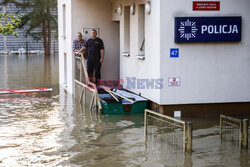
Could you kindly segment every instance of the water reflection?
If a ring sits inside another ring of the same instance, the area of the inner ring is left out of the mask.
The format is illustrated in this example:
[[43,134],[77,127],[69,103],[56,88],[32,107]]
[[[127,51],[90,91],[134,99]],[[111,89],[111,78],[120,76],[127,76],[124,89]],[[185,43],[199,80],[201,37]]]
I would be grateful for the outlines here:
[[173,161],[178,162],[179,166],[181,164],[183,164],[184,158],[184,151],[182,147],[179,147],[179,141],[177,145],[177,143],[176,138],[177,140],[182,139],[182,137],[178,138],[177,138],[174,136],[179,134],[169,133],[164,133],[152,132],[148,132],[146,135],[145,146],[146,144],[146,150],[148,154],[148,156],[147,160],[152,161],[166,159],[169,161]]
[[19,89],[28,88],[53,87],[57,89],[56,93],[58,94],[58,56],[43,57],[45,55],[15,55],[11,56],[0,56],[0,89]]
[[46,155],[47,152],[52,152],[56,150],[61,147],[61,144],[57,142],[60,135],[64,126],[63,125],[58,117],[59,113],[59,105],[51,102],[58,97],[52,96],[51,98],[41,97],[43,98],[36,97],[32,97],[24,99],[22,97],[12,98],[7,102],[1,102],[0,107],[1,108],[0,112],[1,118],[0,117],[1,124],[0,129],[1,133],[0,140],[0,148],[1,161],[8,166],[17,166],[37,164],[41,164],[58,160],[58,156],[54,155]]
[[160,133],[144,135],[144,114],[126,115],[100,115],[97,113],[86,109],[82,106],[71,96],[65,93],[58,85],[58,56],[45,57],[41,55],[24,56],[0,56],[0,89],[12,89],[49,87],[53,88],[53,93],[46,93],[19,95],[0,96],[0,166],[111,166],[185,166],[189,167],[194,166],[249,166],[250,153],[246,151],[240,150],[239,145],[229,140],[220,141],[219,130],[219,123],[218,119],[211,119],[185,118],[185,120],[193,122],[194,127],[193,136],[193,153],[186,153],[174,145],[170,142],[166,142],[167,137]]
[[[0,148],[0,166],[29,166],[47,164],[54,166],[68,156],[57,151],[62,147],[62,143],[58,142],[62,137],[62,133],[65,127],[65,122],[61,120],[60,114],[65,110],[64,106],[60,107],[58,91],[58,65],[57,56],[53,56],[49,58],[45,58],[41,55],[37,55],[29,56],[23,55],[21,56],[0,56],[0,66],[1,70],[0,75],[1,80],[0,85],[0,89],[15,89],[28,88],[51,87],[55,90],[53,93],[30,94],[3,96],[0,97]],[[53,153],[58,152],[58,155]],[[64,96],[60,96],[62,99]]]

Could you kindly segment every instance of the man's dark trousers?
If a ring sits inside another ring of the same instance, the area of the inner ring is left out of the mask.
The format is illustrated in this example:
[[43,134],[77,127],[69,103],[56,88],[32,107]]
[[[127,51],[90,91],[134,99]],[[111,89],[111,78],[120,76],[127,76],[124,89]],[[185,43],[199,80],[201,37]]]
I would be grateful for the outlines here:
[[[87,67],[88,75],[90,79],[90,81],[96,84],[98,84],[98,82],[101,78],[101,67],[100,58],[102,57],[98,56],[90,55],[88,58]],[[93,78],[93,74],[95,70],[95,79]]]

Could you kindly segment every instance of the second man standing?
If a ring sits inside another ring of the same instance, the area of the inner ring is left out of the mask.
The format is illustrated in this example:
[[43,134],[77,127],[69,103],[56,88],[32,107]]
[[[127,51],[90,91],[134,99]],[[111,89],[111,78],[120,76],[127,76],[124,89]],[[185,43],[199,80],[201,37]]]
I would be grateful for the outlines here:
[[[93,82],[96,84],[98,84],[98,82],[101,78],[101,66],[103,62],[104,58],[104,46],[103,41],[99,38],[97,36],[97,31],[93,29],[91,32],[91,37],[93,38],[88,39],[84,46],[79,52],[79,53],[86,50],[87,48],[88,52],[88,56],[87,67],[88,74],[90,78],[91,82]],[[92,77],[94,76],[93,74],[95,70],[95,79]]]

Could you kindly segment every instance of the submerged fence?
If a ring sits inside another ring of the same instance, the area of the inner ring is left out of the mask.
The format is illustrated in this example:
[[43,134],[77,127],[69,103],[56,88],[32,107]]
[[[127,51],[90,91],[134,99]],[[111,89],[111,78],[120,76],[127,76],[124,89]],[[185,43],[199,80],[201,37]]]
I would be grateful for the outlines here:
[[[191,122],[187,122],[170,117],[162,114],[151,111],[146,109],[145,112],[145,134],[147,138],[146,138],[148,141],[148,135],[150,134],[154,134],[159,135],[164,138],[161,139],[164,140],[175,149],[180,149],[178,150],[184,149],[185,151],[192,152],[192,124]],[[154,138],[155,136],[149,135]]]
[[77,98],[82,105],[83,103],[83,106],[88,108],[91,110],[95,109],[94,108],[98,109],[99,112],[102,108],[98,94],[98,92],[95,84],[91,82],[90,81],[88,75],[86,66],[83,55],[81,53],[79,58],[75,52],[74,56],[75,68],[75,72],[74,87],[75,91],[74,93],[76,100]]
[[224,115],[220,115],[220,136],[221,140],[223,140],[223,136],[228,139],[235,141],[239,141],[239,144],[241,148],[247,149],[248,147],[248,119],[243,119],[243,120],[236,118]]

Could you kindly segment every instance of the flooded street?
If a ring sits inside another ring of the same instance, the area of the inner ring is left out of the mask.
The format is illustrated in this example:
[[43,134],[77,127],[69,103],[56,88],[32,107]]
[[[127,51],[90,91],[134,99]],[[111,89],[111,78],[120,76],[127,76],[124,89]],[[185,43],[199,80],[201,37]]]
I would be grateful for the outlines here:
[[241,150],[238,142],[228,139],[221,141],[219,133],[219,118],[182,118],[193,123],[193,153],[184,153],[182,149],[177,149],[170,143],[166,141],[163,135],[144,135],[144,114],[126,115],[99,115],[95,112],[87,110],[77,103],[71,95],[67,95],[64,90],[59,88],[58,67],[58,56],[52,56],[46,59],[43,55],[19,56],[15,55],[13,56],[0,56],[0,90],[15,89],[42,88],[53,88],[53,92],[49,93],[45,93],[4,96],[0,96],[0,166],[6,167],[11,166],[87,166],[105,167],[106,166],[118,167],[125,166],[147,166],[151,167],[156,166],[185,166],[189,167],[194,166],[203,166],[207,167],[214,166],[237,166],[246,167],[250,166],[250,149],[246,150]]

